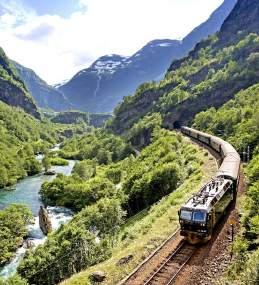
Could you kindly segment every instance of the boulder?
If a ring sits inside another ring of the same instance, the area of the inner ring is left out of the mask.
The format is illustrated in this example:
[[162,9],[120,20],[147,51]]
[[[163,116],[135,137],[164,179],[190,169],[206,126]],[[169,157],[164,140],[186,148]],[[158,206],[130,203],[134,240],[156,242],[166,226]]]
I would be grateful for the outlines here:
[[44,175],[54,175],[57,173],[53,170],[49,170],[45,172]]
[[131,254],[129,255],[124,257],[119,260],[119,261],[115,264],[119,266],[122,265],[127,264],[132,258],[133,260],[133,255]]
[[52,226],[50,218],[49,218],[47,210],[42,206],[41,205],[39,212],[39,225],[43,233],[46,235],[52,231]]
[[93,272],[90,277],[93,282],[101,282],[105,280],[106,276],[106,274],[102,271],[96,271],[98,272]]

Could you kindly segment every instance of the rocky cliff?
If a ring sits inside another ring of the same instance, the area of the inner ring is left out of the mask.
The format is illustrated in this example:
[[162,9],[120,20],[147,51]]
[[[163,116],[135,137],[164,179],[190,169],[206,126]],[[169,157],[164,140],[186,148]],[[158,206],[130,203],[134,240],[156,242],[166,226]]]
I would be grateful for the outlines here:
[[50,120],[55,123],[68,124],[73,124],[82,121],[91,126],[93,126],[97,128],[103,126],[103,125],[108,119],[112,117],[111,115],[107,114],[92,114],[75,111],[71,111],[67,112],[62,112],[57,115]]
[[36,106],[25,85],[23,81],[19,78],[13,65],[4,52],[0,47],[0,100],[7,104],[12,106],[19,107],[35,117],[40,119],[40,114],[38,111]]

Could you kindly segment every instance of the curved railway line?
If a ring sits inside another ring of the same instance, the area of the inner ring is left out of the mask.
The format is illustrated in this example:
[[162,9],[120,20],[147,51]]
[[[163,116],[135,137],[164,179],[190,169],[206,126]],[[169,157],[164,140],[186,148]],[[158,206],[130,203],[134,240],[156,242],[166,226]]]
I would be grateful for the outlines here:
[[[189,243],[185,239],[180,236],[180,231],[179,229],[166,240],[129,275],[118,284],[121,285],[169,285],[177,283],[178,277],[182,271],[186,268],[187,263],[194,257],[200,246]],[[217,173],[225,175],[225,168],[230,174],[234,173],[239,178],[239,169],[236,167],[239,161],[239,156],[235,154],[235,149],[230,145],[217,137],[213,137],[201,132],[196,131],[192,129],[184,127],[183,133],[188,136],[197,143],[210,151],[210,152],[217,160],[219,169]],[[143,271],[147,271],[148,268],[148,273],[141,277]],[[195,135],[190,134],[193,130]],[[198,139],[200,135],[202,139]],[[228,159],[230,155],[232,159]],[[238,178],[237,180],[237,186],[238,184]]]

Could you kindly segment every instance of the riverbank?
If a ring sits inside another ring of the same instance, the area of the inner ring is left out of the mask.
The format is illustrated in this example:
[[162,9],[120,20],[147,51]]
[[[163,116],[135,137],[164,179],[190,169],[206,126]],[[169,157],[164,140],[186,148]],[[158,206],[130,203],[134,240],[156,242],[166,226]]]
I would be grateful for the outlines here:
[[[57,175],[45,175],[42,173],[37,175],[25,178],[20,181],[14,186],[11,188],[14,190],[6,189],[0,190],[0,210],[5,208],[12,204],[25,204],[32,211],[34,218],[34,223],[29,226],[29,232],[27,238],[22,245],[16,252],[12,260],[2,268],[0,268],[0,277],[6,278],[15,273],[19,263],[22,259],[28,248],[37,246],[43,243],[46,238],[40,230],[39,223],[38,213],[41,205],[43,205],[39,194],[42,184],[47,181],[52,181]],[[47,207],[54,231],[62,224],[67,222],[73,217],[73,212],[68,209],[60,207]],[[51,170],[58,174],[70,175],[75,164],[75,160],[69,160],[68,165],[60,166],[52,166]],[[38,161],[42,159],[42,156],[37,156]],[[57,150],[56,146],[53,150]]]

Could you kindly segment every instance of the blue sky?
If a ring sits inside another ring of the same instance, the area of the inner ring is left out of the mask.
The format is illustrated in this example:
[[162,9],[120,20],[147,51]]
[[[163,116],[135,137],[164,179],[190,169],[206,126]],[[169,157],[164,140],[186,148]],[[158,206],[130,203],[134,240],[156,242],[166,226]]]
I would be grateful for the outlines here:
[[206,20],[213,11],[221,4],[224,0],[0,0],[0,45],[6,52],[9,57],[34,70],[45,80],[51,84],[70,78],[78,71],[89,66],[99,56],[114,53],[124,55],[131,55],[151,40],[164,38],[181,39],[194,28]]
[[58,15],[66,18],[70,16],[73,13],[80,10],[83,7],[80,5],[80,1],[74,0],[22,0],[23,5],[31,8],[35,10],[38,15]]

